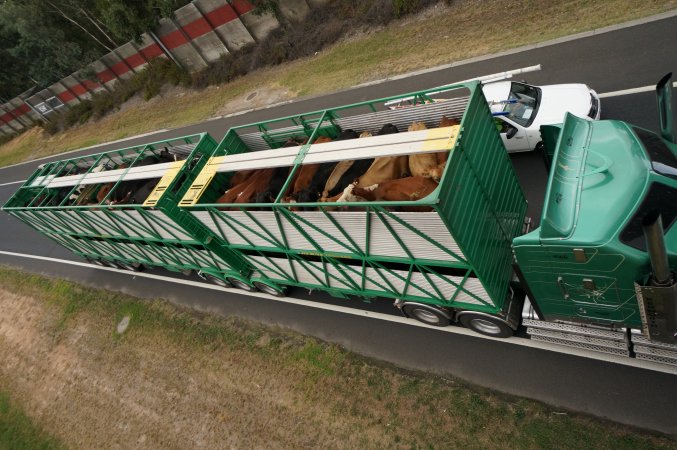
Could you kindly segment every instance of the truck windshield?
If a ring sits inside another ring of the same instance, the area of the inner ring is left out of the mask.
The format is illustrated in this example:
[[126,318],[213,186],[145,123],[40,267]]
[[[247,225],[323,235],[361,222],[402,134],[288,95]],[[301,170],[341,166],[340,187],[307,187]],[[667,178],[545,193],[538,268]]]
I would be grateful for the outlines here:
[[503,112],[507,113],[507,117],[522,126],[527,127],[532,123],[536,115],[540,101],[540,90],[536,87],[515,82],[512,82],[508,100],[504,107]]

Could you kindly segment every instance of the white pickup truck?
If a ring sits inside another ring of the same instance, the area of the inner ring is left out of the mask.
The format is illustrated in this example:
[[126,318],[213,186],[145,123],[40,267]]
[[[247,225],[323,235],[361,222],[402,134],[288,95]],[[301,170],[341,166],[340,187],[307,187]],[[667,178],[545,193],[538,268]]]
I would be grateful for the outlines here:
[[497,81],[483,84],[482,88],[491,110],[494,115],[506,148],[508,152],[518,152],[536,150],[541,144],[540,125],[563,123],[565,113],[569,112],[579,117],[594,120],[599,120],[601,111],[599,98],[596,92],[584,84],[565,84],[541,86],[534,86],[522,82],[510,81]]

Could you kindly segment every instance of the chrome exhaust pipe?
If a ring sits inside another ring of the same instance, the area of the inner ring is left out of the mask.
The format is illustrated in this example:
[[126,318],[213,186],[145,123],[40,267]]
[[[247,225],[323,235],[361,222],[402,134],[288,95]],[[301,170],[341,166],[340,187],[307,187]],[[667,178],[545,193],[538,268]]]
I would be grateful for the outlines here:
[[642,224],[651,265],[652,269],[652,274],[650,284],[654,286],[668,286],[674,283],[673,277],[669,265],[664,238],[664,234],[660,212],[658,211],[652,211],[644,217]]
[[653,211],[644,218],[642,223],[652,270],[646,286],[635,285],[644,334],[649,340],[673,345],[677,345],[677,283],[676,278],[670,270],[664,239],[661,217],[659,211]]

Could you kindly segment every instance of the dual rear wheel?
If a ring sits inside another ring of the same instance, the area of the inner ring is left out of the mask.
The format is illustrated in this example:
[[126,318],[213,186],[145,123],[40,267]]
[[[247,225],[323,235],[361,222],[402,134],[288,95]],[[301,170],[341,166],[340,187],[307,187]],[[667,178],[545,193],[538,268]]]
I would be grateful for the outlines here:
[[[508,337],[513,335],[513,330],[507,323],[496,317],[487,314],[472,312],[462,312],[457,315],[459,321],[463,326],[480,334],[492,337],[503,338]],[[402,306],[402,310],[405,315],[428,325],[443,327],[450,325],[452,321],[450,313],[442,309],[429,305],[413,303],[406,303]]]
[[278,297],[284,297],[286,294],[285,289],[277,285],[271,283],[260,281],[254,281],[251,285],[240,279],[233,277],[222,278],[206,273],[205,272],[204,277],[207,281],[225,288],[230,288],[232,287],[243,290],[247,292],[252,292],[259,291]]

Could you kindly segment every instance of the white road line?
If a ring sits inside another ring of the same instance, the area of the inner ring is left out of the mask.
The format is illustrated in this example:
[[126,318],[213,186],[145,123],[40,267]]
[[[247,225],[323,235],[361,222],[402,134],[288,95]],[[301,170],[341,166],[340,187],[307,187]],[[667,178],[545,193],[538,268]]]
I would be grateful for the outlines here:
[[162,133],[171,130],[167,129],[158,130],[137,135],[113,141],[97,144],[90,146],[52,155],[47,156],[23,162],[17,163],[12,165],[0,167],[0,170],[2,170],[22,165],[40,161],[58,156],[66,155],[84,150],[91,149],[111,144],[123,142],[134,139],[149,136],[156,134]]
[[23,183],[27,180],[21,180],[19,181],[9,182],[0,184],[0,187],[15,184]]
[[[599,98],[605,98],[621,96],[653,91],[655,90],[655,85],[647,86],[616,91],[605,93],[599,94]],[[677,82],[673,82],[672,85],[673,88],[677,87]]]
[[465,328],[451,326],[442,328],[427,325],[412,319],[346,307],[325,304],[289,297],[281,298],[259,292],[248,292],[237,289],[226,289],[210,284],[140,272],[134,272],[95,265],[87,263],[5,251],[0,251],[0,254],[17,257],[47,261],[114,272],[134,277],[141,277],[179,284],[261,298],[336,312],[374,319],[388,321],[410,326],[422,327],[441,332],[463,335],[544,350],[567,354],[629,366],[677,375],[677,368],[648,361],[644,361],[620,356],[587,351],[582,349],[565,347],[532,340],[514,337],[505,339],[493,338],[481,335]]

